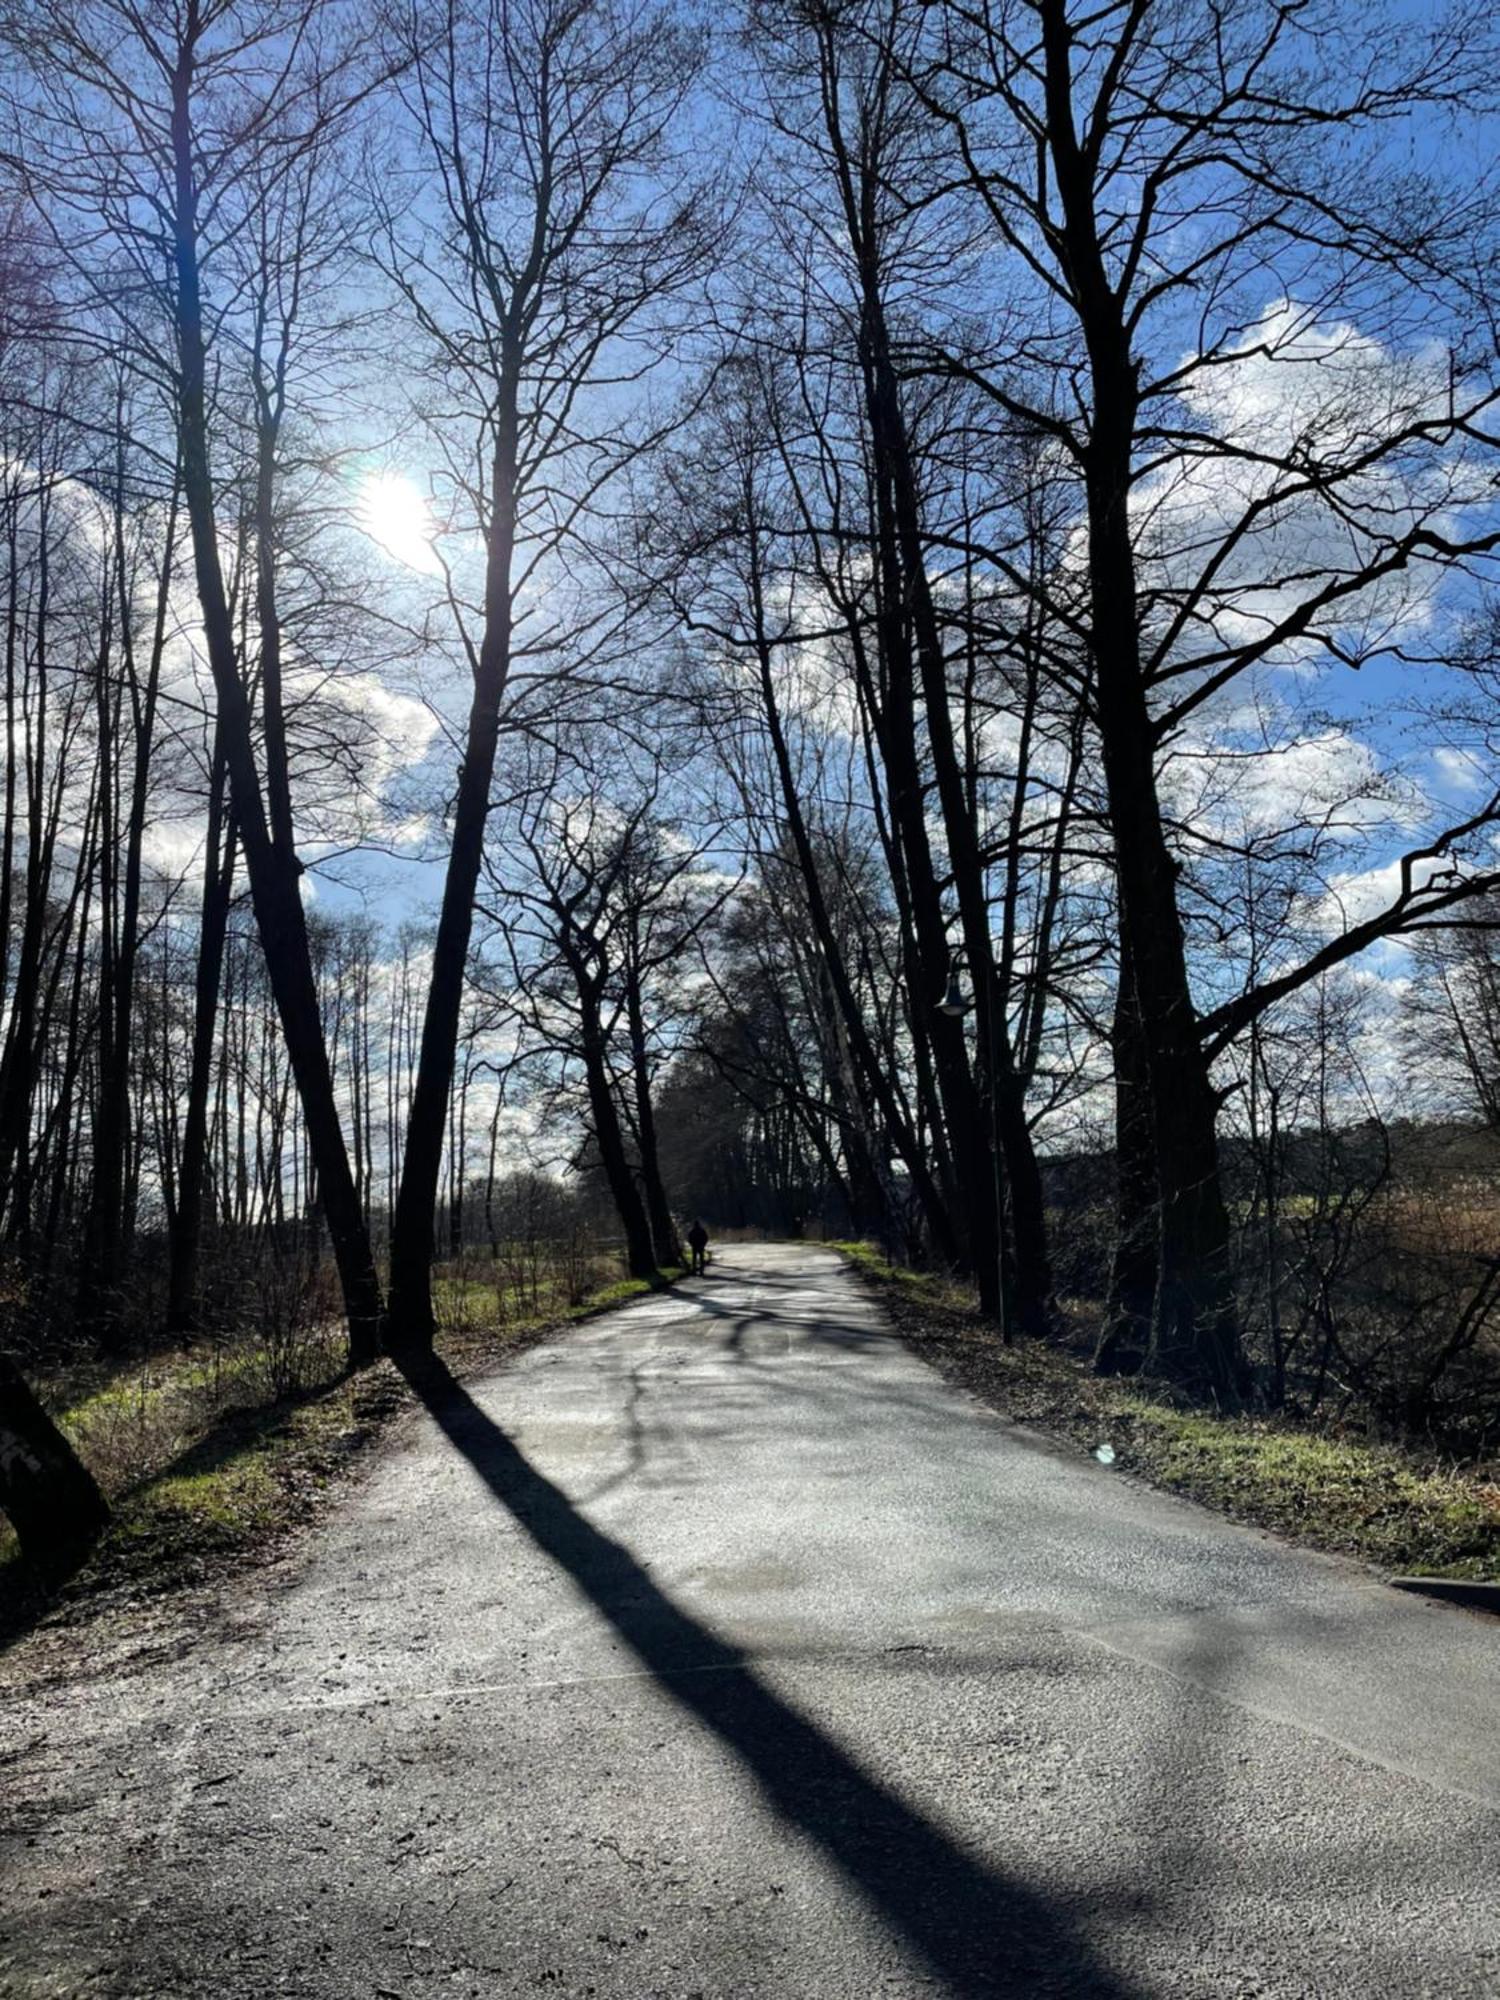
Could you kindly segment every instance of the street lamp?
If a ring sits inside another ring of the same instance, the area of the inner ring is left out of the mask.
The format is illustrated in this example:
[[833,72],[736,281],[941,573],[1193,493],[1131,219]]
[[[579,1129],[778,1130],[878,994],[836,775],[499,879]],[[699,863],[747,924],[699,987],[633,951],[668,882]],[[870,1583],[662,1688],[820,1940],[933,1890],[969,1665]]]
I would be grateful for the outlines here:
[[969,1002],[965,1000],[956,972],[951,976],[944,998],[937,1003],[937,1010],[948,1017],[961,1019],[969,1010]]
[[[998,1098],[994,1001],[994,980],[985,981],[986,1001],[987,1052],[989,1061],[988,1084],[994,1183],[997,1271],[997,1295],[1002,1345],[1012,1345],[1011,1316],[1007,1291],[1004,1244],[1005,1218]],[[965,999],[956,969],[951,972],[945,994],[936,1005],[936,1011],[951,1019],[961,1020],[970,1011],[971,1003]]]

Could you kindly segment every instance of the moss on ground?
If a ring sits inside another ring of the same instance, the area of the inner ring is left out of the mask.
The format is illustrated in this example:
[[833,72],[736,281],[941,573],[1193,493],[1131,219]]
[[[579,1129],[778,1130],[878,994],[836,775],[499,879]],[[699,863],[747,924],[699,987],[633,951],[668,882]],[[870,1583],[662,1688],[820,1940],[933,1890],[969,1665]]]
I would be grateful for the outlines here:
[[1500,1580],[1500,1486],[1494,1468],[1434,1464],[1413,1451],[1353,1434],[1333,1434],[1272,1416],[1226,1416],[1178,1404],[1156,1386],[1096,1377],[1081,1346],[1001,1345],[992,1324],[980,1318],[969,1295],[945,1279],[894,1267],[868,1243],[838,1243],[836,1247],[880,1290],[900,1331],[912,1346],[947,1374],[1004,1414],[1093,1450],[1108,1444],[1120,1468],[1240,1520],[1329,1551],[1355,1556],[1392,1572],[1469,1580]]

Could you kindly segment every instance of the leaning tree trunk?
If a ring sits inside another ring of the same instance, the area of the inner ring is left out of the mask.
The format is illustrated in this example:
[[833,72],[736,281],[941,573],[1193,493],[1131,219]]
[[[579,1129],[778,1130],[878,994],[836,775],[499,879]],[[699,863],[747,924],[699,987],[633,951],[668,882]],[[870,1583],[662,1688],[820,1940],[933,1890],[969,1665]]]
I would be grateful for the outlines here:
[[381,1306],[379,1283],[336,1104],[300,888],[301,865],[289,844],[272,838],[262,794],[248,696],[240,671],[221,564],[207,440],[206,365],[198,256],[197,196],[190,108],[194,57],[190,46],[173,80],[172,132],[175,176],[176,327],[179,363],[177,393],[183,493],[191,532],[197,590],[234,808],[262,948],[303,1115],[321,1202],[337,1262],[348,1325],[350,1363],[367,1364],[378,1351]]
[[0,1354],[0,1509],[13,1524],[24,1556],[43,1570],[65,1567],[88,1549],[106,1524],[109,1512],[95,1481],[42,1406],[13,1362]]
[[484,626],[454,807],[452,839],[444,885],[391,1238],[387,1346],[416,1350],[430,1349],[436,1332],[431,1289],[435,1220],[448,1108],[456,1057],[475,897],[481,869],[502,702],[510,668],[513,622],[511,573],[516,527],[515,510],[518,440],[517,391],[519,360],[513,340],[508,340],[492,470],[492,517],[488,541]]

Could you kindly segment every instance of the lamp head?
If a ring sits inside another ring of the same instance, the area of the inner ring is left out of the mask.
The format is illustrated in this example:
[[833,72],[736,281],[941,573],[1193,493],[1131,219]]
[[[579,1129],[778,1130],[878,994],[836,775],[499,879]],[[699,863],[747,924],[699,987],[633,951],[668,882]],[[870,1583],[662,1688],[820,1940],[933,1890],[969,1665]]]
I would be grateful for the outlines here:
[[938,1011],[951,1018],[962,1018],[969,1010],[969,1002],[965,999],[957,977],[950,978],[944,998],[938,1003]]

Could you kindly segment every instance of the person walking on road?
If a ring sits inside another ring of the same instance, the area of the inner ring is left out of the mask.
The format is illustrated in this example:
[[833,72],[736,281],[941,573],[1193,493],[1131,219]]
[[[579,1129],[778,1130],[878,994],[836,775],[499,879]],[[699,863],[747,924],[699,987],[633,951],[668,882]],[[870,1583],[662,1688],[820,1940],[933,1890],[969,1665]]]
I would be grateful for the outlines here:
[[687,1239],[691,1250],[693,1275],[700,1275],[704,1273],[706,1265],[706,1248],[708,1241],[708,1234],[701,1220],[695,1219],[687,1234]]

